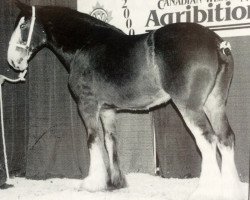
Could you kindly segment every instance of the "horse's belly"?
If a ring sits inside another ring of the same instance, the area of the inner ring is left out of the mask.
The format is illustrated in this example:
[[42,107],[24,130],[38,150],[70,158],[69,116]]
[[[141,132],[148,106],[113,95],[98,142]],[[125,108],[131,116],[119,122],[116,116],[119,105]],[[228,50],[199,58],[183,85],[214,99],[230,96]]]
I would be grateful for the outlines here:
[[118,105],[117,104],[118,109],[138,110],[149,110],[149,109],[165,103],[169,101],[171,99],[170,95],[163,90],[160,90],[154,94],[146,94],[140,95],[136,98],[130,101],[126,101],[126,103]]
[[171,98],[169,94],[162,90],[160,90],[152,99],[151,103],[150,101],[149,104],[145,107],[148,109],[155,107],[164,103],[168,102]]

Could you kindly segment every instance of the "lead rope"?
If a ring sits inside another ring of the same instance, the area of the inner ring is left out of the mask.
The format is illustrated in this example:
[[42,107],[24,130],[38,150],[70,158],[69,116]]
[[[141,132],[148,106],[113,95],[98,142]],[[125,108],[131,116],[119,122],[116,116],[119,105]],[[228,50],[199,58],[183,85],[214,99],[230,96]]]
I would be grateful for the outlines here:
[[12,83],[16,83],[21,81],[25,81],[25,78],[24,78],[27,72],[27,70],[25,70],[25,71],[19,74],[19,78],[17,79],[11,79],[6,77],[2,75],[0,75],[0,102],[1,118],[1,122],[2,138],[3,146],[4,158],[6,174],[6,183],[8,183],[10,179],[9,172],[8,163],[6,147],[5,136],[4,125],[3,108],[2,91],[2,84],[3,84],[5,80]]

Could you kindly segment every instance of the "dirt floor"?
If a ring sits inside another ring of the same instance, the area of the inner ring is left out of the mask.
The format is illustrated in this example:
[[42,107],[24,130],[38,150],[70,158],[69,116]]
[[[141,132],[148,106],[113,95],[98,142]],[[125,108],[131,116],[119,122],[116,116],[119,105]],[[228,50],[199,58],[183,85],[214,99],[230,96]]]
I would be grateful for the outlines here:
[[[14,186],[7,189],[0,189],[0,199],[3,200],[148,200],[146,199],[155,200],[186,200],[198,184],[198,178],[190,179],[166,179],[146,174],[128,174],[127,176],[128,187],[120,190],[101,192],[92,193],[85,191],[77,191],[82,180],[72,179],[61,179],[35,180],[28,180],[24,178],[15,178],[8,181]],[[246,199],[247,199],[248,187],[248,183],[243,183],[242,185],[244,189]]]

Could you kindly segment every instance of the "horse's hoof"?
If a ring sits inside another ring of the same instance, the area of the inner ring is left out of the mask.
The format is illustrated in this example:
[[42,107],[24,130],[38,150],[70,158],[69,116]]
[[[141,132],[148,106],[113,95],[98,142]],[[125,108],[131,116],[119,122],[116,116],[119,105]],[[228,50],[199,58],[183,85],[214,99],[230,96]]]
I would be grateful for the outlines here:
[[98,178],[93,176],[89,176],[85,178],[78,189],[78,191],[82,191],[85,190],[91,192],[103,191],[107,190],[108,186],[107,185],[107,179],[105,178]]
[[119,170],[120,171],[112,172],[111,177],[109,184],[109,189],[113,190],[114,189],[118,189],[127,187],[127,182],[125,177],[121,171]]

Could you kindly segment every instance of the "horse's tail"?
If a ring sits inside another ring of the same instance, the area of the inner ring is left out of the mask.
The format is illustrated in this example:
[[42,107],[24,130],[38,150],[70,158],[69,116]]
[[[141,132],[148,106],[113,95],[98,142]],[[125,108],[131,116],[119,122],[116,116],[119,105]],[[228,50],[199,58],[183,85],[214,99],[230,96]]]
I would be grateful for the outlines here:
[[233,57],[231,51],[231,46],[229,42],[221,40],[219,40],[217,44],[218,48],[217,47],[219,65],[215,83],[214,88],[212,92],[215,93],[219,94],[222,101],[226,102],[227,100],[229,90],[233,75],[234,67],[234,62]]
[[225,41],[221,41],[219,42],[218,43],[218,53],[219,65],[223,67],[224,65],[226,68],[226,69],[231,75],[232,76],[234,68],[234,62],[231,50],[232,50],[231,44],[229,42]]
[[231,64],[231,63],[233,64],[232,56],[231,49],[232,51],[231,44],[229,42],[225,41],[221,41],[219,42],[218,43],[218,50],[219,58],[220,62],[225,63]]

